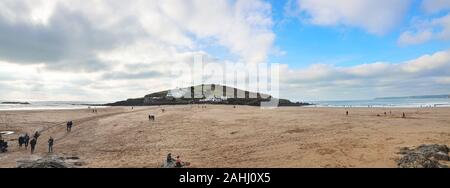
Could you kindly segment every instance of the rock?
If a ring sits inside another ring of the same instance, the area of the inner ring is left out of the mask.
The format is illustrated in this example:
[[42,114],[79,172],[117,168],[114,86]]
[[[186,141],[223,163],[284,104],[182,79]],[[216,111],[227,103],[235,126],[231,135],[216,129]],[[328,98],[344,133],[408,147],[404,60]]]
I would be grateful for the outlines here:
[[42,158],[44,159],[39,159],[35,161],[29,160],[27,160],[17,161],[17,168],[70,168],[70,166],[63,161],[58,159],[54,159]]
[[435,144],[431,145],[421,145],[415,149],[417,150],[417,151],[425,155],[427,158],[432,157],[437,153],[440,152],[445,153],[443,154],[447,155],[449,151],[448,152],[448,147],[446,145],[442,145]]
[[73,165],[78,166],[82,166],[86,164],[84,162],[76,161],[78,162],[74,162]]
[[421,145],[414,149],[411,149],[406,147],[400,148],[399,154],[403,155],[397,162],[398,167],[403,168],[447,168],[448,166],[439,163],[440,160],[450,161],[450,157],[448,156],[449,148],[445,145],[441,145],[433,144],[431,145]]
[[43,156],[45,157],[40,157],[33,159],[28,159],[18,160],[17,163],[17,168],[73,168],[76,166],[80,166],[84,165],[84,162],[76,160],[74,161],[70,160],[70,161],[65,159],[68,159],[66,158],[79,159],[78,157],[70,157],[50,156]]
[[172,162],[167,162],[166,160],[162,163],[164,164],[160,167],[163,168],[180,168],[188,166],[190,166],[190,162],[183,162],[181,163],[181,167],[177,167],[175,162],[174,161]]
[[165,168],[175,168],[175,162],[170,162],[164,161],[163,165],[160,167]]
[[438,152],[434,154],[433,157],[433,158],[437,160],[441,160],[450,161],[450,156],[449,158],[448,154],[442,152]]
[[440,168],[440,167],[439,163],[435,160],[432,160],[425,157],[424,155],[415,153],[411,153],[411,154],[406,155],[399,160],[397,162],[399,167],[404,168]]

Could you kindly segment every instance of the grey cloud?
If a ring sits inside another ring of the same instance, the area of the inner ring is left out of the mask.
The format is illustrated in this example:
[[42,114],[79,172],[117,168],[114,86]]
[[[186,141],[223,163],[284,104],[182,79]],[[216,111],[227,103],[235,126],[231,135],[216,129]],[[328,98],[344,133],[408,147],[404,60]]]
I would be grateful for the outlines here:
[[110,28],[99,28],[88,20],[85,16],[78,12],[72,12],[62,6],[58,6],[46,25],[33,23],[25,21],[12,22],[0,17],[0,59],[15,63],[24,64],[28,64],[45,63],[50,69],[58,69],[66,67],[74,68],[74,70],[83,70],[87,71],[101,69],[108,65],[106,62],[102,62],[97,58],[95,53],[101,51],[110,50],[119,45],[133,41],[140,33],[139,28],[132,28],[122,29],[132,22],[132,19],[125,18],[114,26]]
[[101,77],[104,79],[118,80],[125,79],[142,79],[155,78],[165,75],[161,72],[155,71],[148,71],[144,72],[134,73],[122,72],[118,72],[106,73]]

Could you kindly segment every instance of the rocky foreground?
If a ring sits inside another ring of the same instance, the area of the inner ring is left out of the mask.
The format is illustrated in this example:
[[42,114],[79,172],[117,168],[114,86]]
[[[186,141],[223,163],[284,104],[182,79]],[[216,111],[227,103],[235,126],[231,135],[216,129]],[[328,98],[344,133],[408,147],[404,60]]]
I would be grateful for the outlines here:
[[449,152],[449,148],[445,145],[432,144],[430,145],[421,145],[415,148],[411,149],[407,147],[401,148],[399,154],[403,155],[401,158],[397,160],[398,166],[401,168],[448,168],[448,166],[440,163],[440,161],[450,161]]
[[40,157],[33,159],[26,159],[18,160],[17,163],[17,168],[72,168],[79,167],[85,164],[79,157],[73,156],[66,157],[54,155],[50,155],[46,156]]

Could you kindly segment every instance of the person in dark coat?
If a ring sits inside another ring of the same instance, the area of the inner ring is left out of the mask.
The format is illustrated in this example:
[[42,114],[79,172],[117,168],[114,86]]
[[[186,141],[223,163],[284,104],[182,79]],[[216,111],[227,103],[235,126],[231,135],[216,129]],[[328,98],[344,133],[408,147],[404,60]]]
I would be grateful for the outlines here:
[[67,132],[71,132],[71,130],[73,123],[72,121],[68,121],[66,127]]
[[51,153],[53,152],[53,148],[54,140],[51,136],[48,141],[48,152]]
[[0,137],[0,153],[7,152],[8,144],[8,143],[1,138],[1,134]]
[[35,147],[37,143],[37,139],[35,138],[33,138],[30,142],[31,150],[31,154],[33,154],[35,150]]
[[170,152],[167,156],[167,160],[166,161],[169,165],[169,163],[173,163],[175,161],[172,157]]
[[29,144],[30,138],[27,133],[26,133],[24,137],[24,143],[26,150]]
[[20,149],[24,143],[24,136],[19,136],[18,141]]

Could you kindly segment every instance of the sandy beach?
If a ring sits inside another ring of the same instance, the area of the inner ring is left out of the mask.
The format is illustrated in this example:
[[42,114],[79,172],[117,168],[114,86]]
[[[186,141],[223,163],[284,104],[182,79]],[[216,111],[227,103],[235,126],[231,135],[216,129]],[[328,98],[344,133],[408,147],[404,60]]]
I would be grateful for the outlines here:
[[[86,163],[81,167],[160,167],[168,153],[181,156],[182,160],[190,162],[192,167],[397,167],[395,162],[399,148],[417,146],[421,144],[443,144],[450,145],[450,108],[349,108],[284,107],[273,109],[262,109],[258,107],[242,106],[209,105],[205,108],[187,105],[178,106],[146,107],[115,107],[100,109],[95,113],[88,109],[66,110],[0,111],[0,131],[14,131],[14,134],[3,136],[9,143],[9,152],[0,153],[0,167],[15,167],[17,160],[34,158],[47,155],[47,141],[50,136],[55,137],[54,155],[79,156]],[[18,148],[17,137],[26,132],[30,134],[37,130],[42,131],[35,154],[31,155],[29,149]],[[69,120],[75,121],[71,132],[67,134],[65,124]],[[148,114],[153,114],[157,117],[155,123],[148,120]],[[402,112],[406,112],[406,118],[401,118]],[[348,109],[349,115],[344,115]]]

